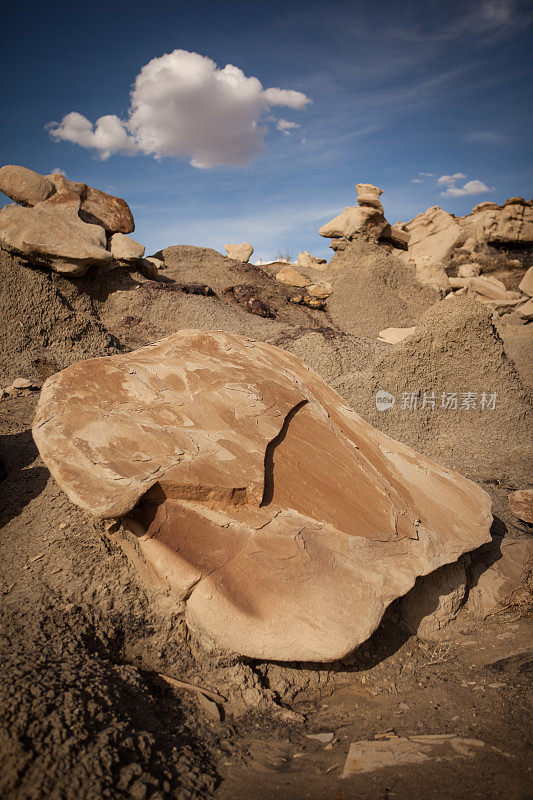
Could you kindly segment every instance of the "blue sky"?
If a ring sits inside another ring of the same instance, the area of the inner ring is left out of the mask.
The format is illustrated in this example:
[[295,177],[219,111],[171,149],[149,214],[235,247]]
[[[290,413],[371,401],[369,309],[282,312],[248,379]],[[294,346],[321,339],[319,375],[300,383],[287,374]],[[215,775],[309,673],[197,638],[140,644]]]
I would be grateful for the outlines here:
[[511,195],[531,196],[533,166],[531,157],[532,5],[520,0],[479,0],[475,2],[351,2],[347,3],[281,2],[142,2],[117,0],[84,4],[51,1],[11,5],[4,14],[2,85],[5,113],[0,130],[1,163],[19,163],[46,174],[60,167],[68,176],[126,198],[137,220],[134,237],[146,245],[148,253],[172,244],[199,244],[222,250],[225,242],[251,241],[257,258],[272,258],[279,250],[329,256],[328,243],[317,234],[320,225],[355,201],[354,185],[362,180],[382,187],[385,212],[390,221],[405,220],[434,204],[461,215],[483,200],[502,202]]

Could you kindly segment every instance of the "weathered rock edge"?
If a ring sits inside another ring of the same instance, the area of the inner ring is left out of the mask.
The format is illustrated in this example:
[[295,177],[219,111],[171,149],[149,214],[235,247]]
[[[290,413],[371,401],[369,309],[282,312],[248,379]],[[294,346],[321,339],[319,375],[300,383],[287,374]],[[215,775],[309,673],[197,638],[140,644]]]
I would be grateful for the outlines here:
[[456,560],[461,554],[490,541],[490,498],[480,487],[379,432],[357,415],[321,378],[288,352],[229,333],[184,330],[136,352],[80,362],[49,378],[44,384],[33,427],[34,439],[48,468],[73,502],[100,518],[119,517],[132,513],[141,524],[138,546],[175,598],[186,603],[187,624],[206,633],[216,644],[249,657],[285,661],[331,661],[345,656],[374,632],[388,604],[411,589],[416,578]]

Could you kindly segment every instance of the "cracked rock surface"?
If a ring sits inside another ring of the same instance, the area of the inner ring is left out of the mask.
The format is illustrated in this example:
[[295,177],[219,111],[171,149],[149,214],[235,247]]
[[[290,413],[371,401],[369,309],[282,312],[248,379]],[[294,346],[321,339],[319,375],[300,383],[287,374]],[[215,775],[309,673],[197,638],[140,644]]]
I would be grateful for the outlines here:
[[177,604],[185,603],[188,624],[214,644],[249,657],[285,661],[330,661],[344,656],[372,634],[390,603],[412,587],[417,576],[427,574],[490,540],[490,500],[486,493],[473,483],[384,435],[364,421],[315,373],[294,356],[275,347],[228,333],[185,330],[135,352],[80,362],[49,378],[44,385],[33,428],[34,439],[47,466],[72,501],[100,518],[122,517],[137,534],[140,551]]

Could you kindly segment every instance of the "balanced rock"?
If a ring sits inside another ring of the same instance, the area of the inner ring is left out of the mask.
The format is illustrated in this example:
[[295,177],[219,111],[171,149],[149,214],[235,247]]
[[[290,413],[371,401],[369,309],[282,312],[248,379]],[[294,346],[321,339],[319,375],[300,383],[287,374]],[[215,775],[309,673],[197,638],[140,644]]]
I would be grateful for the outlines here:
[[224,245],[228,257],[244,263],[248,262],[254,251],[253,246],[247,242],[243,242],[242,244],[228,244]]
[[86,222],[100,225],[110,233],[120,233],[127,234],[133,232],[135,228],[133,217],[130,209],[125,200],[108,194],[87,185],[80,209],[80,217]]
[[0,170],[0,190],[6,195],[18,203],[24,206],[33,206],[45,200],[52,195],[55,190],[52,182],[47,178],[38,173],[24,167],[15,165],[5,165]]
[[79,218],[80,198],[77,194],[68,192],[54,194],[47,200],[28,208],[17,205],[9,205],[0,211],[0,246],[11,253],[23,257],[40,266],[44,266],[57,272],[73,275],[83,275],[91,265],[107,265],[112,259],[112,255],[106,248],[106,237],[104,229],[99,226],[86,224]]
[[322,226],[319,230],[319,234],[326,238],[345,238],[349,239],[358,234],[363,234],[377,239],[388,223],[380,211],[372,207],[365,206],[363,207],[347,207],[341,214]]
[[375,208],[383,214],[383,207],[380,201],[380,197],[383,193],[381,189],[371,184],[365,183],[360,183],[356,185],[358,205],[361,206],[366,206]]
[[299,251],[297,258],[297,265],[304,269],[313,269],[324,270],[327,265],[326,259],[316,257],[310,254],[306,251],[303,252]]
[[438,465],[378,431],[361,418],[318,376],[291,353],[229,333],[185,330],[135,352],[80,362],[49,378],[43,387],[33,427],[34,438],[47,467],[72,501],[99,518],[121,517],[138,532],[138,547],[177,603],[185,604],[187,624],[215,644],[248,657],[261,659],[327,661],[342,657],[372,635],[388,605],[411,588],[417,578],[459,558],[461,554],[490,541],[490,500],[485,492],[469,480]]
[[307,278],[299,273],[298,271],[291,267],[284,267],[277,273],[275,277],[277,281],[295,287],[304,287],[310,285],[311,281]]
[[110,247],[113,257],[119,261],[130,262],[136,262],[143,258],[145,251],[145,247],[124,234],[120,233],[115,233],[111,238],[110,243]]

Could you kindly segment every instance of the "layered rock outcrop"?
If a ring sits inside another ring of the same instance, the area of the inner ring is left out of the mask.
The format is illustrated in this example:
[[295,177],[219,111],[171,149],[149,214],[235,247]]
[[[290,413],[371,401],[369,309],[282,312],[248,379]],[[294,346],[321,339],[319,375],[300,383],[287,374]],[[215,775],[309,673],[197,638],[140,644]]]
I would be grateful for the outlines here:
[[43,459],[72,501],[100,518],[123,517],[139,533],[138,546],[176,600],[185,603],[189,625],[205,634],[218,645],[250,657],[283,660],[329,661],[345,655],[374,632],[388,604],[411,589],[415,579],[457,559],[461,554],[490,540],[490,500],[481,488],[374,429],[349,408],[329,386],[297,358],[274,347],[227,333],[187,330],[132,353],[78,363],[51,377],[44,384],[32,432]]

